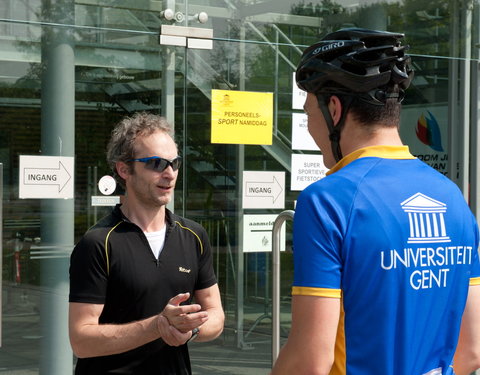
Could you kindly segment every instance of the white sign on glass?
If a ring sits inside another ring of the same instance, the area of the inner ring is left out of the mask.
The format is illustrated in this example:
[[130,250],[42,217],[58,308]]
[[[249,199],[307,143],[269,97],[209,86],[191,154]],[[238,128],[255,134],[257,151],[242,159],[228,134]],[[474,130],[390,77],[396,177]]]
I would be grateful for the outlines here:
[[285,172],[252,171],[243,171],[243,183],[242,206],[243,208],[262,209],[283,209],[285,204]]
[[40,156],[20,155],[19,172],[19,198],[24,199],[32,198],[41,199],[73,199],[74,195],[74,157],[46,156]]
[[91,206],[115,206],[115,205],[120,203],[120,196],[107,196],[104,195],[100,196],[91,196]]
[[105,175],[100,178],[100,179],[98,183],[98,188],[100,192],[104,195],[110,195],[115,191],[116,187],[116,183],[115,178],[109,175]]
[[[272,252],[272,232],[274,223],[278,215],[264,214],[260,215],[243,215],[243,252]],[[283,225],[280,230],[280,250],[285,251],[285,225]]]
[[326,176],[326,172],[328,171],[323,162],[323,155],[318,155],[292,154],[291,163],[291,191],[300,191],[312,183]]
[[310,134],[308,130],[307,115],[303,113],[292,113],[292,150],[304,150],[319,151],[319,148]]
[[303,110],[303,107],[306,99],[307,93],[304,91],[298,88],[295,78],[295,73],[294,71],[292,82],[293,82],[292,89],[292,109],[298,109]]

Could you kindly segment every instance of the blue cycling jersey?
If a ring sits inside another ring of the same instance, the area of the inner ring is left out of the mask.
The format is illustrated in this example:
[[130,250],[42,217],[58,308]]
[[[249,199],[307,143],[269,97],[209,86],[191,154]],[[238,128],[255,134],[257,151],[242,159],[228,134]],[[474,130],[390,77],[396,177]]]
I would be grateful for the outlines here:
[[480,284],[480,268],[478,254],[479,237],[476,221],[457,186],[444,176],[411,155],[405,146],[383,146],[360,149],[341,160],[325,178],[307,187],[299,196],[294,219],[294,280],[292,294],[342,298],[343,314],[339,331],[333,374],[366,375],[437,375],[453,374],[452,363],[469,285]]

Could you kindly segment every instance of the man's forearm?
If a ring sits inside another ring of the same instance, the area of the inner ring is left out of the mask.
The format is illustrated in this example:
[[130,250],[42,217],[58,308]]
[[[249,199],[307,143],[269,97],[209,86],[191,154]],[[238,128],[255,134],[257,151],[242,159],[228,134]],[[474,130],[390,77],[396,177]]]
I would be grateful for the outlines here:
[[223,309],[214,309],[210,310],[207,310],[209,319],[200,327],[200,332],[195,341],[201,342],[205,342],[213,340],[219,336],[222,333],[224,325],[224,314]]
[[462,319],[462,321],[458,343],[454,359],[454,369],[456,374],[461,375],[468,375],[480,367],[480,319],[478,313],[480,310],[480,285],[473,286],[470,286],[466,305]]
[[297,352],[298,348],[287,343],[281,350],[270,375],[289,375],[293,374],[302,375],[328,375],[331,369],[333,358],[324,360],[323,356],[317,355],[315,356],[316,360],[311,361],[303,359]]
[[457,355],[455,356],[454,367],[453,365],[454,369],[456,375],[469,375],[477,369],[477,364],[475,360],[471,358],[467,357],[463,359],[461,355]]
[[109,355],[122,353],[136,348],[159,338],[163,339],[167,345],[174,346],[183,345],[191,336],[191,330],[203,324],[208,318],[206,312],[196,312],[200,309],[200,305],[178,305],[190,295],[186,293],[172,297],[167,305],[161,313],[145,319],[123,324],[99,324],[99,319],[104,306],[99,304],[69,303],[69,330],[71,344],[74,352],[79,358]]
[[295,369],[295,363],[292,363],[291,359],[296,357],[288,353],[288,349],[285,345],[281,350],[278,357],[275,361],[274,366],[270,375],[285,375],[292,374]]
[[196,290],[194,296],[196,302],[200,305],[202,310],[208,315],[208,319],[203,322],[199,325],[200,333],[195,341],[204,342],[212,340],[219,336],[223,330],[224,322],[224,316],[219,289],[217,284],[216,284],[208,288]]
[[119,354],[136,348],[161,337],[160,333],[157,327],[157,316],[142,320],[125,324],[87,324],[78,328],[76,333],[71,335],[71,342],[75,355],[80,358]]

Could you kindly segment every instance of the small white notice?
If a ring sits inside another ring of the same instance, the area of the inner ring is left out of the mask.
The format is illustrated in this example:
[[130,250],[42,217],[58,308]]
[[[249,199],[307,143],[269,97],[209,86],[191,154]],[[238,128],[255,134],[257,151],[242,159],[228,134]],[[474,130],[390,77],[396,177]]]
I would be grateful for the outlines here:
[[109,175],[106,175],[101,178],[100,179],[98,183],[98,188],[101,193],[105,195],[110,195],[115,191],[116,187],[116,183],[115,178]]
[[120,203],[120,197],[118,196],[91,196],[91,205],[94,206],[115,206],[115,205]]
[[294,71],[292,82],[293,82],[292,89],[292,109],[303,109],[304,104],[307,96],[307,93],[299,88],[298,87],[296,83],[295,75]]
[[74,157],[46,156],[40,156],[20,155],[19,172],[19,198],[24,199],[32,198],[37,199],[73,199],[74,195]]
[[243,208],[262,209],[283,209],[285,204],[285,172],[252,171],[243,171],[243,185],[242,204]]
[[314,140],[309,133],[308,128],[307,115],[303,113],[292,113],[292,150],[307,150],[318,151],[320,150]]
[[[266,215],[243,215],[243,252],[272,252],[272,232],[274,223],[278,215],[264,214]],[[283,225],[280,230],[280,250],[285,251],[285,225]]]
[[312,183],[326,176],[326,172],[328,171],[323,162],[323,155],[318,155],[292,154],[291,163],[291,191],[300,191]]

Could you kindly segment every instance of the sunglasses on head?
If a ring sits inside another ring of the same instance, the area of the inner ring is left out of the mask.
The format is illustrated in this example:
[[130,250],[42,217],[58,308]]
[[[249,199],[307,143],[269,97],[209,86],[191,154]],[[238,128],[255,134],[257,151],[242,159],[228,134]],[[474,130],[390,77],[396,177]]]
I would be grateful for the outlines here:
[[172,166],[173,172],[179,169],[181,165],[182,158],[179,156],[171,160],[163,158],[156,156],[151,157],[141,158],[135,159],[131,159],[128,161],[136,161],[144,163],[146,168],[159,172],[164,171],[168,166]]

